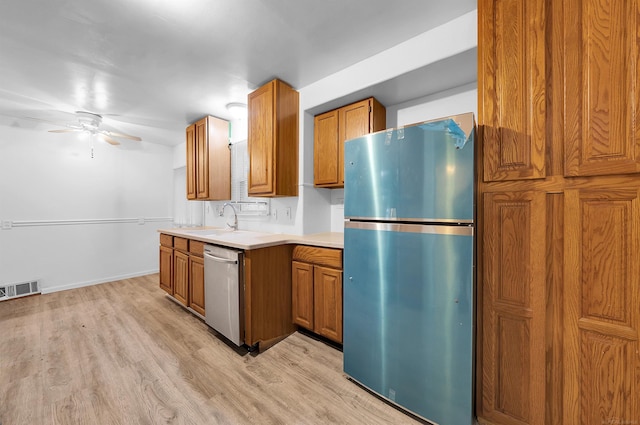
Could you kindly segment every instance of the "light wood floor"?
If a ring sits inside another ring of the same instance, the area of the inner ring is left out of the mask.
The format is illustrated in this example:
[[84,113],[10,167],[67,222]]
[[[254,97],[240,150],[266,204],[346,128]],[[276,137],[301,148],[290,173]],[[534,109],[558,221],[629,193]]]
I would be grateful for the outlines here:
[[201,321],[165,297],[157,285],[157,274],[142,277],[50,294],[0,302],[0,425],[45,424],[288,424],[413,424],[417,422],[347,380],[342,373],[342,352],[297,332],[259,355],[241,354],[223,342]]

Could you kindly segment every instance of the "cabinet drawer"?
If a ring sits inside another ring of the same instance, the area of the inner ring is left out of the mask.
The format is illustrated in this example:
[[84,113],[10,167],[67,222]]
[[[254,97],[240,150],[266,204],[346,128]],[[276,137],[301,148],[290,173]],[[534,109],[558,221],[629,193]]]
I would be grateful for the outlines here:
[[185,238],[178,237],[174,237],[174,248],[183,251],[188,251],[188,244],[189,240]]
[[205,243],[200,241],[194,240],[190,240],[189,245],[189,253],[194,255],[203,256],[204,248]]
[[293,255],[293,259],[296,260],[314,264],[338,269],[342,269],[342,250],[338,249],[325,248],[300,245],[294,248]]
[[169,247],[173,247],[173,236],[165,234],[160,234],[160,245]]

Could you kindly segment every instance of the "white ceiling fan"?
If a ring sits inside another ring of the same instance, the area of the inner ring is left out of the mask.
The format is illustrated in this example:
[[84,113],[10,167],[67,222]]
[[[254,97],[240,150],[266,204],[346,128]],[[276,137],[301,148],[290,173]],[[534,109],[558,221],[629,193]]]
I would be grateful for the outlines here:
[[140,137],[127,134],[126,133],[116,132],[101,128],[103,118],[101,115],[85,111],[76,111],[75,116],[78,122],[63,124],[55,124],[66,127],[65,129],[49,130],[49,132],[56,133],[79,132],[83,132],[87,134],[99,136],[108,143],[112,145],[118,145],[121,143],[114,138],[123,138],[136,141],[142,141]]

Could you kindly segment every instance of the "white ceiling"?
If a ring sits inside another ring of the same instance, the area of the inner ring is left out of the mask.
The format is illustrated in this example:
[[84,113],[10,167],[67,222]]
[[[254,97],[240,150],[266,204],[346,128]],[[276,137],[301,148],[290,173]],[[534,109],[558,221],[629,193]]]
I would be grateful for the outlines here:
[[60,128],[48,123],[26,119],[30,117],[58,122],[72,118],[69,112],[85,110],[107,115],[104,120],[115,129],[140,136],[146,141],[171,145],[182,143],[186,124],[208,114],[230,119],[225,105],[230,102],[246,102],[247,94],[276,76],[298,89],[477,8],[475,0],[126,0],[5,0],[0,3],[0,124],[43,129]]

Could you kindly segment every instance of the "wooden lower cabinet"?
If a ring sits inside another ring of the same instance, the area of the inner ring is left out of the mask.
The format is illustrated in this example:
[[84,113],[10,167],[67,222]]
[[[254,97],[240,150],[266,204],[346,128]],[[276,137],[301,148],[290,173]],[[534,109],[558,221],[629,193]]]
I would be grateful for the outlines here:
[[188,305],[189,293],[189,254],[180,251],[174,250],[174,291],[173,296],[184,305]]
[[480,347],[481,351],[480,371],[483,378],[480,405],[481,416],[498,424],[544,424],[544,409],[539,408],[545,404],[545,328],[546,266],[545,259],[546,219],[545,194],[541,192],[520,192],[516,193],[486,193],[483,199],[483,235],[482,244],[483,272],[481,292],[483,317],[478,324],[481,329]]
[[203,316],[205,313],[204,280],[203,242],[162,234],[160,234],[160,287],[179,302]]
[[169,294],[173,296],[173,248],[171,247],[161,245],[159,249],[159,266],[160,274],[159,272],[160,287]]
[[308,329],[314,329],[314,324],[314,268],[312,264],[294,261],[292,263],[292,304],[293,322]]
[[564,402],[562,413],[562,424],[640,424],[640,261],[640,190],[636,176],[633,183],[619,179],[616,184],[604,188],[601,181],[591,187],[573,188],[565,191],[564,226],[564,260],[563,291],[564,331],[563,362]]
[[336,342],[342,343],[342,250],[302,246],[297,246],[293,251],[292,272],[292,319],[294,323]]
[[292,245],[280,245],[265,248],[246,250],[244,258],[244,293],[240,292],[244,299],[244,312],[245,344],[249,346],[256,346],[259,350],[263,350],[278,342],[295,331],[291,318],[292,292],[292,275],[291,271]]
[[342,271],[320,266],[314,266],[314,313],[315,319],[314,328],[315,332],[332,340],[342,344]]
[[189,306],[195,311],[203,316],[205,315],[205,306],[204,283],[204,262],[203,258],[192,254],[189,259],[190,290],[189,295]]

